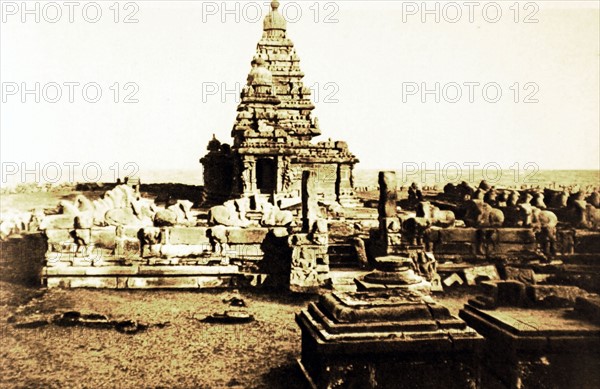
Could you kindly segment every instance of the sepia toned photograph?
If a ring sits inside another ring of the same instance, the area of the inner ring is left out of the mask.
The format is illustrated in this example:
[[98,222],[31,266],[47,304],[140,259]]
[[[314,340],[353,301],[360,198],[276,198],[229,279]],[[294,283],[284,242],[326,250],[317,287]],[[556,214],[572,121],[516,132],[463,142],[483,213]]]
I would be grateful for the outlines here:
[[90,1],[0,0],[0,388],[351,389],[600,389],[600,2],[596,0],[409,1],[397,0],[102,0]]

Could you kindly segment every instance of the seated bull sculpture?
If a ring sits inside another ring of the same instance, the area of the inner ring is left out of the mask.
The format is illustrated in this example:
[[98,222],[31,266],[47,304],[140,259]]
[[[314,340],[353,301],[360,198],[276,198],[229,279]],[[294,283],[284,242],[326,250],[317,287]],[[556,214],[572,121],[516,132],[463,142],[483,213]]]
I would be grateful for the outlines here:
[[523,203],[518,206],[519,213],[520,217],[520,221],[519,225],[523,227],[533,227],[536,231],[544,227],[555,227],[558,223],[558,219],[556,215],[551,211],[543,210],[532,205],[528,203]]
[[263,216],[261,220],[261,225],[267,227],[289,227],[293,225],[294,221],[293,215],[291,211],[282,211],[276,206],[265,207],[263,209]]
[[600,208],[600,193],[596,190],[590,194],[586,199],[587,202],[591,205],[596,208]]
[[453,226],[456,219],[454,213],[451,211],[444,211],[433,205],[429,202],[420,202],[416,208],[416,216],[427,219],[431,225],[443,227],[448,227]]
[[482,200],[470,200],[465,205],[466,210],[464,220],[465,224],[469,227],[499,227],[503,225],[505,219],[502,211],[493,207]]
[[575,200],[569,208],[569,217],[572,225],[577,228],[593,229],[595,230],[600,229],[600,209],[599,209],[588,203],[584,200]]
[[196,222],[191,214],[191,210],[193,203],[187,200],[178,200],[175,204],[170,206],[166,209],[159,209],[154,216],[154,226],[159,227],[166,227],[178,225],[190,226],[194,226]]

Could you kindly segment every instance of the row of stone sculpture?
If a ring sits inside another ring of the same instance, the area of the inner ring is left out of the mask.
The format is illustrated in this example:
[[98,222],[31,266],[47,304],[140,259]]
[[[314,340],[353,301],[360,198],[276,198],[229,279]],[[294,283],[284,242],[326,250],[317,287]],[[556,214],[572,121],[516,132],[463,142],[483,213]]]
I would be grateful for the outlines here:
[[119,185],[106,192],[98,199],[92,201],[83,195],[78,195],[73,201],[61,200],[55,210],[45,212],[41,210],[36,210],[29,212],[11,212],[3,213],[0,223],[0,239],[25,232],[33,232],[51,229],[88,229],[93,227],[116,226],[133,226],[140,227],[153,226],[162,227],[179,225],[186,226],[195,226],[197,221],[191,210],[194,203],[186,200],[177,200],[175,204],[165,207],[160,207],[152,200],[144,198],[129,185]]
[[197,221],[190,211],[194,203],[186,200],[180,200],[166,208],[156,205],[153,200],[143,198],[131,187],[127,185],[119,185],[106,192],[98,199],[92,201],[83,195],[78,195],[73,202],[66,200],[61,200],[58,206],[57,213],[52,215],[45,215],[40,229],[58,229],[72,227],[75,220],[78,228],[87,228],[109,226],[156,226],[160,227],[180,225],[195,226]]
[[455,196],[462,202],[461,206],[466,212],[464,219],[466,224],[477,227],[495,227],[504,226],[515,227],[519,226],[556,225],[559,221],[567,223],[577,228],[600,229],[600,195],[596,190],[587,196],[582,192],[572,193],[548,189],[523,191],[496,189],[483,181],[476,189],[465,182],[458,185],[448,184],[444,187],[444,194],[448,196]]
[[[261,215],[259,225],[265,227],[290,227],[294,225],[294,214],[290,211],[280,210],[277,206],[272,204],[263,197],[259,196],[254,196],[252,200],[250,197],[244,197],[227,201],[222,205],[216,206],[211,208],[208,213],[208,225],[213,226],[220,225],[228,227],[247,227],[258,224],[246,218],[247,212],[252,211]],[[250,207],[254,201],[254,207]]]

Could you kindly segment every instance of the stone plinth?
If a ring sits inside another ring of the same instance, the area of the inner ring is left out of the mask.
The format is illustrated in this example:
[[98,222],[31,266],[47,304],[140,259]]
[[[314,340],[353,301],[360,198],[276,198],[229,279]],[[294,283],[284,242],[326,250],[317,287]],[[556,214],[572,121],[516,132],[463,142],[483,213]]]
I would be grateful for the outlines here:
[[504,388],[600,388],[600,326],[586,319],[574,309],[536,309],[505,306],[494,310],[477,308],[470,302],[460,313],[460,317],[487,339],[483,359],[485,366],[483,377],[483,387]]
[[446,308],[436,303],[428,296],[405,290],[383,292],[333,293],[321,296],[317,303],[312,303],[295,318],[302,331],[302,355],[300,364],[312,388],[354,387],[359,388],[455,388],[478,387],[478,374],[475,359],[483,339],[462,321],[452,316]]
[[431,284],[422,277],[415,273],[414,262],[409,258],[397,256],[378,257],[375,261],[375,266],[376,270],[356,279],[358,291],[384,289],[404,289],[418,291],[428,294],[431,290]]

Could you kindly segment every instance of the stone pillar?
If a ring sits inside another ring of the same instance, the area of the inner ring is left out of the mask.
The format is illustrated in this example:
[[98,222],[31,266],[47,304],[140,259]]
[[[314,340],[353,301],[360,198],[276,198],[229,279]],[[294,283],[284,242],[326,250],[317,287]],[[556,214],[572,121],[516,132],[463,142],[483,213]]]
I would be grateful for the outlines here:
[[301,193],[302,199],[302,233],[309,233],[313,232],[314,227],[319,215],[319,209],[316,190],[316,175],[314,171],[309,170],[303,171],[302,178],[302,189]]
[[328,230],[327,221],[319,218],[319,208],[317,198],[316,175],[314,171],[307,170],[302,173],[302,220],[303,226],[302,233],[290,236],[288,243],[291,250],[290,290],[299,293],[315,293],[330,280],[329,271],[328,238]]
[[378,211],[379,211],[379,220],[381,221],[385,219],[398,217],[396,209],[397,205],[397,192],[396,187],[397,185],[395,172],[379,172],[379,181],[380,195]]
[[379,229],[372,238],[375,242],[374,249],[375,256],[385,256],[402,252],[401,226],[396,211],[397,203],[396,176],[395,172],[379,172],[379,179],[380,197],[378,209],[379,215]]

